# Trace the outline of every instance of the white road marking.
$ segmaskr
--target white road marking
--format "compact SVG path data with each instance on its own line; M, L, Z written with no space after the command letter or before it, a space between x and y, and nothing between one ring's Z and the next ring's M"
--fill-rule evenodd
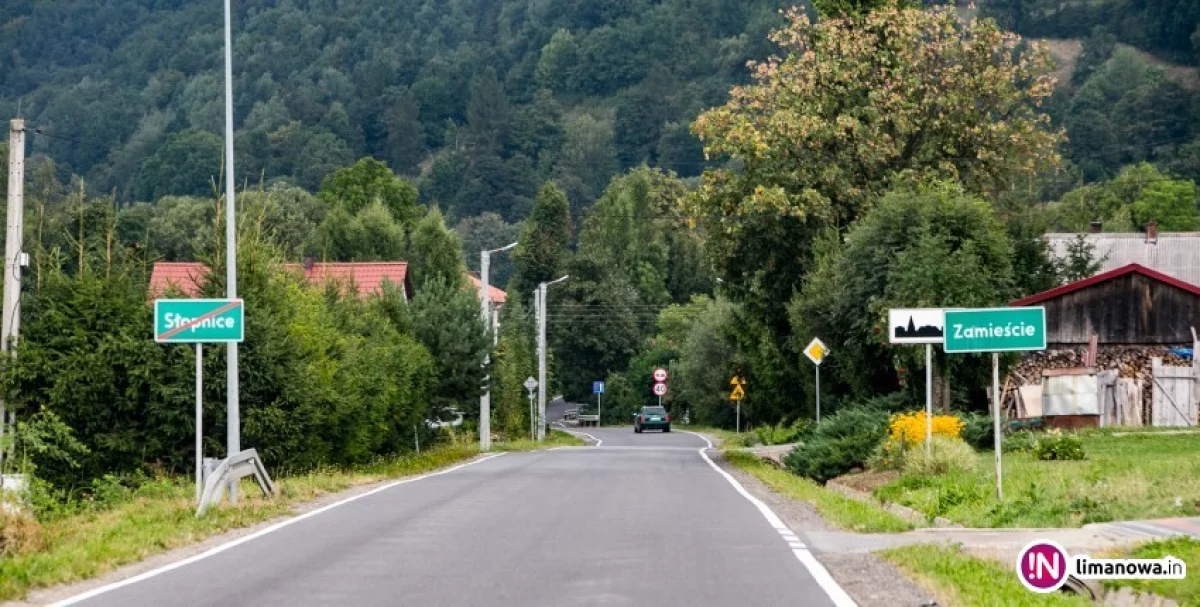
M598 447L602 445L603 441L590 434L576 431L568 430L560 423L556 422L559 428L563 431L576 436L580 436L581 435L587 437L596 443L593 447ZM550 450L557 450L565 447L557 447Z
M788 544L793 554L809 572L837 607L856 607L856 603L833 578L828 571L798 539L792 531L766 504L748 492L734 477L714 463L706 454L706 450L714 447L706 436L692 432L687 432L702 438L708 446L698 449L698 452L708 465L728 481L738 493L756 507L768 522Z
M201 553L120 581L105 585L52 604L52 607L71 605L131 584L145 580L207 558L319 514L362 498L402 485L445 474L501 456L505 452L498 452L461 464L446 469L395 481L374 489L327 505L280 522L248 535L232 540Z

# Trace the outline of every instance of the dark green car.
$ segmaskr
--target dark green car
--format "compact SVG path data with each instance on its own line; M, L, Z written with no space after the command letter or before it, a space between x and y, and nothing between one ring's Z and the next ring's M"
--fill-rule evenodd
M656 406L648 406L641 409L640 413L635 416L634 427L635 433L640 433L644 430L649 429L657 429L666 432L670 432L670 417L664 407Z

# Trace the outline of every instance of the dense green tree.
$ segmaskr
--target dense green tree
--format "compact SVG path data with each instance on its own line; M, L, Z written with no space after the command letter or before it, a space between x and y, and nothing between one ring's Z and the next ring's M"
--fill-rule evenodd
M451 408L478 414L478 399L483 373L480 363L490 342L479 317L479 305L473 290L463 286L461 276L457 281L449 282L442 276L432 276L421 282L412 301L412 319L415 336L429 351L433 357L437 371L437 388L429 397L432 411L439 413Z
M844 244L839 244L835 235L825 241L814 272L806 278L802 291L793 300L789 310L799 339L817 335L836 353L823 368L831 387L844 386L862 396L895 390L907 370L920 369L922 353L887 346L886 310L901 307L990 307L1008 300L1013 294L1012 247L1002 224L988 204L967 194L957 185L945 183L934 186L888 193L847 235ZM972 370L966 357L939 357L939 365L954 361L956 372L961 368Z
M320 196L329 206L341 206L354 215L374 202L382 204L397 222L406 225L414 225L420 213L416 203L418 196L415 186L392 173L385 163L369 158L362 158L353 165L333 172L322 181Z
M518 247L511 253L516 267L511 286L523 297L527 297L539 283L559 278L566 266L569 253L570 227L569 204L563 192L549 182L539 190L532 212L522 228Z
M446 227L443 217L438 207L429 210L413 231L408 252L410 267L409 272L415 288L420 291L428 281L438 281L454 289L463 288L466 284L466 268L462 255L461 243L457 235Z
M144 200L154 200L167 195L186 195L201 196L213 194L215 185L222 181L221 168L221 159L223 155L223 144L220 138L208 132L196 131L185 131L171 137L165 145L142 163L134 189L134 197Z

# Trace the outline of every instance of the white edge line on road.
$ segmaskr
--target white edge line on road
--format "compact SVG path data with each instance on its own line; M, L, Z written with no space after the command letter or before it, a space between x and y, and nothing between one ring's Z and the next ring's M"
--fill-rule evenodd
M349 497L288 519L210 549L204 552L122 580L102 586L51 604L54 607L70 605L89 599L116 589L142 581L221 553L229 549L248 542L298 522L359 499L402 485L445 474L501 456L505 452L499 452L441 470L395 481L360 494Z
M603 441L590 434L582 432L567 430L565 427L561 426L560 427L563 431L573 435L578 436L582 435L587 437L593 441L595 441L595 445L591 445L594 447L599 447L602 445ZM562 448L564 447L558 447L550 449L553 450Z
M856 603L833 578L828 571L798 539L794 542L790 540L796 536L766 504L751 494L730 474L718 466L708 457L706 450L713 448L712 442L703 434L688 432L702 438L708 446L697 450L708 465L728 481L739 494L755 506L773 528L786 540L794 555L826 593L837 607L856 607Z

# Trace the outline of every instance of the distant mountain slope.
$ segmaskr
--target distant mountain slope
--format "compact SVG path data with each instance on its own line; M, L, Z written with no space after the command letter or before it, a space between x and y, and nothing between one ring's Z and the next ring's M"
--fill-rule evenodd
M745 61L769 53L768 31L779 21L780 0L249 0L235 3L236 122L239 132L239 174L253 180L283 177L313 189L328 170L368 154L387 160L398 172L413 174L428 166L430 191L460 215L490 209L511 218L519 216L526 201L511 199L516 189L530 196L537 181L556 175L573 178L572 199L584 203L618 169L648 160L691 175L703 168L698 145L685 126L702 107L722 101L730 85L745 77ZM218 168L223 112L221 3L178 0L11 0L0 4L0 112L13 116L17 110L54 137L34 137L34 146L71 171L86 175L98 191L116 188L121 199L152 199L167 194L206 194Z

